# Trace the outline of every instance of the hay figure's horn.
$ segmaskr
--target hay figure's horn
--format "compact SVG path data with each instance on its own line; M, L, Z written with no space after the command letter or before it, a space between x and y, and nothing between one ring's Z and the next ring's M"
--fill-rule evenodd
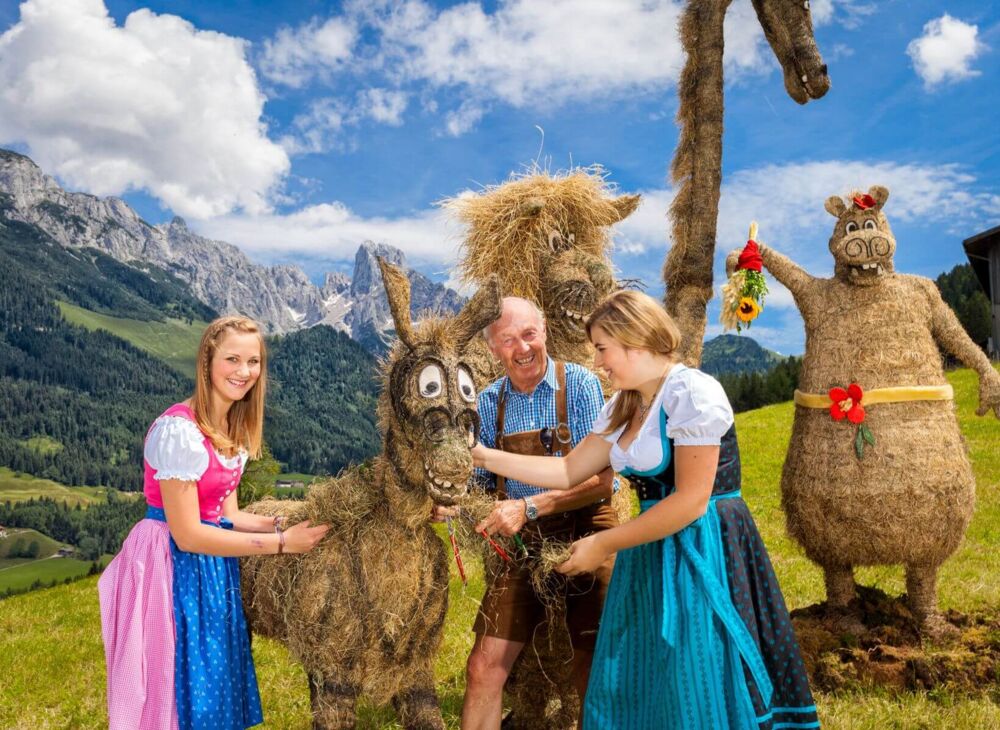
M415 347L415 339L413 334L410 310L410 284L402 270L386 261L383 257L377 257L383 280L390 309L394 320L396 333L399 339L411 350Z
M637 194L623 195L617 197L610 201L616 215L615 222L623 220L634 212L641 201L641 196Z
M479 332L499 318L501 310L500 289L496 273L491 275L455 318L453 325L455 336L459 351L463 350L466 344Z

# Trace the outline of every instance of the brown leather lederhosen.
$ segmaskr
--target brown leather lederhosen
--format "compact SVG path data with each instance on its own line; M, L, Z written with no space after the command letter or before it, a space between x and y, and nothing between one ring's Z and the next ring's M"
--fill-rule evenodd
M488 588L474 626L474 632L525 643L532 638L535 628L544 618L544 607L534 594L527 562L518 561L496 579ZM530 554L538 555L537 550L544 539L559 539L567 542L618 524L617 516L608 499L573 510L542 517L526 524L520 533ZM613 564L612 557L593 574L581 576L570 580L567 592L567 621L573 645L576 649L593 650L605 593ZM504 423L508 381L501 386L497 404L496 449L527 455L549 455L540 438L543 429L504 434ZM571 447L565 380L565 362L556 362L556 426L553 434L552 455L565 455ZM507 499L504 476L496 475L498 500Z

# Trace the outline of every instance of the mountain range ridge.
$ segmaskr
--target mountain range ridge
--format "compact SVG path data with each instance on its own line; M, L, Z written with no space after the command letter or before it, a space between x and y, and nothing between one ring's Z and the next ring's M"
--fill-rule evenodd
M102 198L85 193L67 192L27 156L0 148L0 196L5 217L38 227L65 248L92 247L140 270L148 264L164 270L185 281L194 297L219 313L239 312L260 321L270 334L283 334L324 323L345 332L377 352L384 346L382 334L393 325L374 257L382 256L405 269L411 282L413 311L456 312L464 300L459 294L406 267L405 257L401 250L383 243L363 242L356 253L353 277L337 272L327 273L321 287L313 283L300 267L288 264L267 266L252 262L235 244L209 239L192 232L181 217L155 226L144 221L125 201L115 197Z

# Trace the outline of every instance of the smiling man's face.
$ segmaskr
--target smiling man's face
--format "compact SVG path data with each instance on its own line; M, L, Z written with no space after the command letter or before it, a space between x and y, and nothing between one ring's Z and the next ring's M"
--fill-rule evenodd
M488 329L488 342L491 352L500 361L514 388L521 392L531 392L544 377L547 367L546 334L544 321L536 307L524 299L509 297L503 300L501 317Z

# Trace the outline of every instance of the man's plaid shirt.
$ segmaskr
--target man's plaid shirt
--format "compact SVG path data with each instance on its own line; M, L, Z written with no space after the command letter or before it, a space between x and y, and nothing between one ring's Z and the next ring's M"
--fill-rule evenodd
M557 426L556 399L557 382L554 361L549 356L546 374L531 394L519 393L510 385L506 376L498 379L478 395L478 411L481 419L480 440L486 447L495 448L497 408L501 388L506 389L506 403L504 419L504 433L508 434ZM588 435L596 418L605 403L599 381L592 372L574 363L566 363L567 410L571 435L571 447L574 447ZM509 478L505 485L508 498L515 499L540 494L543 490ZM483 469L476 469L477 477L489 489L496 489L495 475Z

